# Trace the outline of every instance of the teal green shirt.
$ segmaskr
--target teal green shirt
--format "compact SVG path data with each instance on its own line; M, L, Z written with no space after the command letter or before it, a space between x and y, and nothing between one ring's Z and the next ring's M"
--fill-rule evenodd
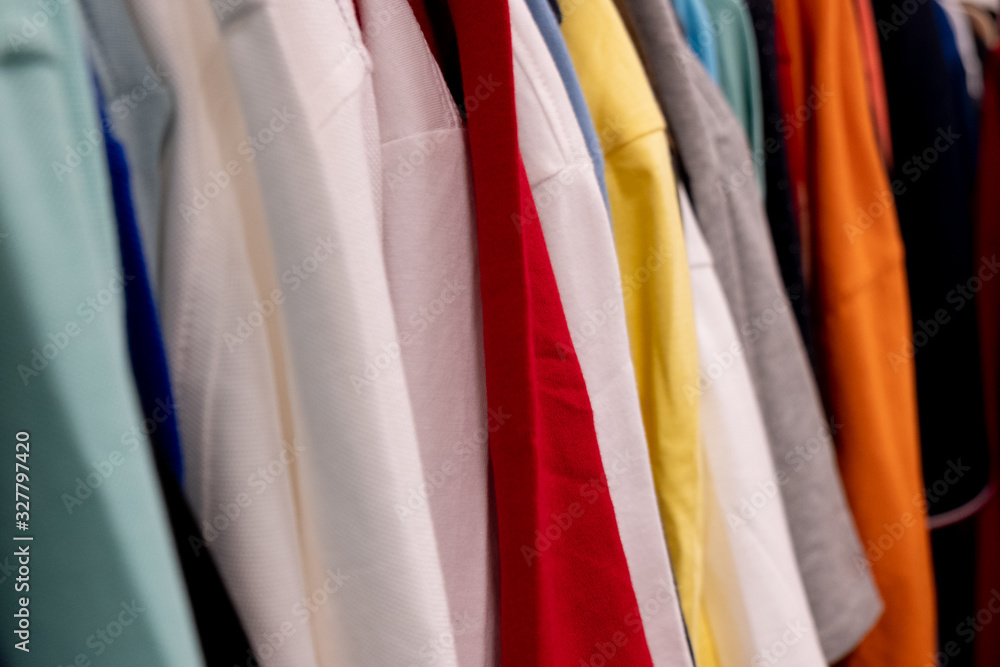
M76 0L7 0L0 4L0 143L0 427L0 620L0 664L198 667L203 663L155 472L128 357L122 284L132 278L122 273L101 130L80 37ZM28 496L26 504L15 508L15 488ZM15 472L23 472L22 487L16 487ZM14 634L24 624L28 634ZM27 441L18 451L17 437Z
M764 160L764 119L760 75L755 34L751 16L743 0L703 0L711 18L711 24L718 32L714 42L717 55L719 73L717 81L732 109L745 130L754 161L754 171L760 187L762 199L766 196L766 184Z

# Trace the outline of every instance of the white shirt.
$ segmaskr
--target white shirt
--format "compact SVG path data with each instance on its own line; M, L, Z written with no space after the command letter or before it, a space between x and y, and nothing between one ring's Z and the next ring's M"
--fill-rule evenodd
M810 667L826 665L794 553L777 475L741 341L685 188L678 187L689 266L699 351L699 381L700 407L705 456L707 542L706 546L705 605L722 666L780 664Z
M370 52L382 148L384 248L391 296L400 336L400 347L424 470L424 482L396 500L401 522L411 522L429 515L433 522L449 604L457 661L464 667L499 665L498 600L494 573L500 570L490 520L492 493L489 483L489 436L511 418L502 405L487 410L478 265L478 245L471 169L463 121L407 0L359 0L358 7L365 42Z

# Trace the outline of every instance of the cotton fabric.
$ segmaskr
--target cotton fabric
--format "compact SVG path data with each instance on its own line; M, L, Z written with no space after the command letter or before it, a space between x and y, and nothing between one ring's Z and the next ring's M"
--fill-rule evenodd
M4 313L0 321L0 421L8 443L9 471L3 486L12 515L0 531L5 543L6 567L30 567L29 580L16 583L17 573L8 573L0 661L6 664L56 664L84 659L159 666L204 665L159 486L149 440L141 431L143 416L128 357L123 288L132 280L121 264L101 127L80 30L80 11L76 2L61 3L45 24L23 40L23 22L39 10L37 3L17 0L0 5L2 34L19 38L0 41L0 108L5 119L0 131L7 157L0 166L0 309ZM27 596L31 638L17 637L14 601ZM94 632L117 623L121 634L108 644ZM27 638L26 653L14 647ZM15 519L25 521L26 528L16 529Z
M967 92L970 97L978 103L982 99L984 87L983 65L978 52L969 17L959 0L936 0L937 4L943 9L946 14L954 36L963 67Z
M893 161L891 129L888 110L888 101L886 97L884 74L879 46L879 39L871 0L853 0L854 10L858 33L869 105L880 152L887 167L891 169Z
M210 549L262 665L317 665L310 627L292 610L312 589L306 590L295 496L295 464L303 455L291 422L279 317L275 317L276 279L256 173L257 149L252 146L226 52L210 5L196 2L167 3L145 0L127 0L128 7L150 61L161 64L172 86L177 111L165 151L160 219L160 277L157 294L186 462L185 489L204 533L205 542L185 538L195 555ZM280 633L286 622L294 632Z
M781 660L796 665L827 665L796 563L776 473L741 342L686 190L681 186L679 194L691 281L698 341L699 389L706 463L708 532L706 577L707 607L722 665L753 665L771 657L775 642L785 641L787 645Z
M867 551L858 568L873 572L886 606L883 616L847 660L847 664L876 665L890 661L921 665L934 647L934 595L921 483L913 369L911 364L892 365L890 355L911 332L903 252L892 191L879 150L866 101L863 67L852 8L823 2L778 0L775 5L786 34L791 59L807 64L792 78L792 104L803 104L812 90L827 91L824 103L816 109L807 130L793 136L805 157L806 171L793 174L793 179L808 184L809 220L815 276L815 313L819 329L820 371L830 409L842 427L836 434L843 480ZM903 157L896 144L896 162Z
M881 45L896 159L892 180L906 257L913 329L909 336L893 346L888 358L894 369L906 364L915 368L923 475L937 589L937 614L939 642L942 646L957 638L958 624L976 611L974 589L975 554L973 530L968 518L988 500L989 452L984 416L981 373L974 288L990 270L988 260L974 255L971 203L974 181L976 132L961 63L945 12L936 2L918 7L904 24L882 32ZM885 3L874 2L875 15L884 26L893 10ZM955 423L962 423L962 437L955 438ZM957 659L972 664L969 653Z
M162 62L152 62L144 50L125 3L121 0L81 0L80 5L88 36L88 52L106 93L109 121L126 152L130 171L130 185L147 273L152 289L156 291L159 279L161 246L160 237L160 208L162 201L162 179L160 169L166 134L175 110L172 98L169 74Z
M491 514L496 507L490 503L488 439L513 416L503 409L487 409L479 289L477 241L470 163L463 121L406 0L365 0L359 4L362 31L372 59L374 93L378 112L383 172L383 244L389 289L400 337L400 358L405 372L426 481L396 506L401 522L423 513L432 518L443 575L458 665L499 665L497 584L494 574L498 566Z
M86 0L81 5L88 54L93 66L103 134L105 138L123 261L132 273L141 272L125 289L130 328L129 343L136 350L132 357L150 360L138 373L148 374L146 382L139 380L139 390L143 394L143 384L150 386L151 401L143 400L144 412L152 412L156 397L171 406L173 401L159 323L153 298L149 270L152 253L147 254L136 201L145 200L143 214L153 219L144 219L145 237L153 236L158 224L158 142L162 140L173 109L165 80L150 81L147 77L152 69L123 3ZM161 426L149 436L179 484L183 479L183 459L174 410L170 408L160 419ZM137 87L143 92L142 105L130 98ZM144 78L154 88L149 96L142 83ZM150 245L156 248L156 239L150 239ZM138 168L132 168L129 155ZM133 172L142 176L133 180ZM154 199L151 206L146 198Z

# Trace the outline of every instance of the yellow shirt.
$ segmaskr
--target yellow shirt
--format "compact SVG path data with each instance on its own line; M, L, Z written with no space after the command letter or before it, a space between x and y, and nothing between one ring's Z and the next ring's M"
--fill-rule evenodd
M666 133L666 125L638 55L611 0L562 0L562 29L603 149L608 192L622 281L629 336L660 510L683 609L699 667L714 667L717 663L702 606L704 519L701 453L698 424L698 355L688 268L680 213Z

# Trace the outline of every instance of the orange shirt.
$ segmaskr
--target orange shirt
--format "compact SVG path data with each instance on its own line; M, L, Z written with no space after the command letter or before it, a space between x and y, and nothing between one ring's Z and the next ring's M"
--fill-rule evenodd
M779 61L786 89L782 94L793 186L800 192L810 244L802 252L811 255L811 287L817 331L819 378L837 429L838 456L844 483L868 557L859 567L871 567L885 603L885 612L876 626L844 663L852 667L916 666L926 664L936 649L936 610L929 538L925 522L913 364L890 364L888 354L896 351L912 332L902 241L892 192L873 127L867 97L864 66L852 4L822 0L774 0L784 39Z

